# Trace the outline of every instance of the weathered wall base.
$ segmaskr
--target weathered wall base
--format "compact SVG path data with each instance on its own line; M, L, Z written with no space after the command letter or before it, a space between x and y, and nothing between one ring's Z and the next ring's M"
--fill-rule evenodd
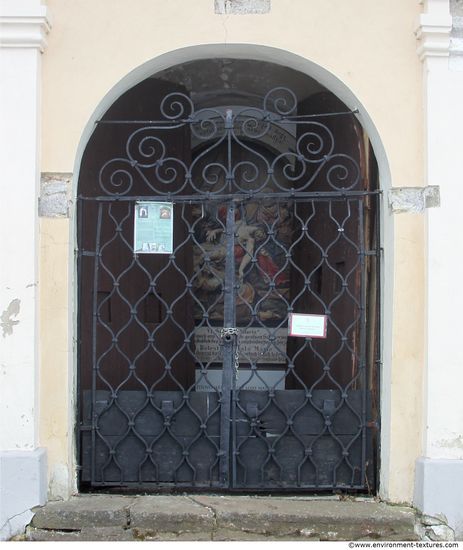
M47 469L46 450L41 447L32 451L0 451L0 540L7 540L11 537L22 532L33 516L31 509L36 506L45 504L47 497Z
M417 460L416 467L414 505L427 516L443 516L448 524L455 532L456 540L462 540L463 536L463 460L451 459L436 459L422 457Z

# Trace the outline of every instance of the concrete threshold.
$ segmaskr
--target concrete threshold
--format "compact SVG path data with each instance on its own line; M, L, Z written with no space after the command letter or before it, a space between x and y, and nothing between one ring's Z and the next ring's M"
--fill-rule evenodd
M368 498L268 496L230 496L195 494L173 495L127 496L93 494L73 496L67 501L54 501L33 510L35 514L22 540L41 541L95 541L99 540L204 541L277 540L303 541L398 540L405 541L420 540L415 527L417 519L415 511L408 507L390 505Z

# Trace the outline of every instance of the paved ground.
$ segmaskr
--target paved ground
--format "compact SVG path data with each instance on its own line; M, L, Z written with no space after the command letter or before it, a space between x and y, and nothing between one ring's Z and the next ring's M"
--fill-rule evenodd
M245 540L419 540L415 533L416 515L412 508L388 505L371 499L357 499L293 497L224 496L198 495L164 495L138 496L82 495L73 497L68 501L49 502L46 506L35 509L35 515L25 535L26 540L185 540L214 540L218 541Z

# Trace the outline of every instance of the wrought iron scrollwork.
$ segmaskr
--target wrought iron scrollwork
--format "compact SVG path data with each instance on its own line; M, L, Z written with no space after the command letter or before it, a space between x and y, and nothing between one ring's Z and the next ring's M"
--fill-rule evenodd
M297 115L297 96L289 88L279 87L271 90L264 96L261 107L240 107L233 111L216 108L195 109L195 105L187 95L175 92L164 97L160 104L161 121L136 121L140 126L129 134L126 140L124 155L108 160L99 172L99 186L105 196L128 196L135 181L141 182L148 196L153 192L162 196L184 196L198 193L216 196L225 194L264 195L271 187L273 191L286 192L291 189L295 192L310 192L314 185L325 185L326 190L344 191L358 189L360 180L360 168L356 158L337 151L336 137L323 117L330 117L334 113L323 113L315 115ZM194 141L196 150L189 160L179 156L172 144L183 140L186 148ZM224 146L229 150L226 160L214 159ZM271 159L262 153L262 146L275 149ZM278 143L286 139L284 151L278 151ZM353 116L353 111L338 114ZM109 120L104 123L119 123Z

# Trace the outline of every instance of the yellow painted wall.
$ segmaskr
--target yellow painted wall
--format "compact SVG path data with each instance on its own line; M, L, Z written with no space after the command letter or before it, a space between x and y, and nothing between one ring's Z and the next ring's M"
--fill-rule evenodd
M391 441L391 451L388 494L392 500L399 502L410 502L413 491L415 461L422 452L423 406L423 380L425 364L424 336L425 332L425 248L424 242L425 222L425 214L399 214L395 216L395 232L394 251L395 257L393 313L393 347L391 379L391 423L390 427Z
M40 322L41 332L40 337L41 371L39 388L41 396L40 403L40 445L47 448L50 485L55 496L65 496L69 482L69 468L72 464L69 458L69 447L72 443L72 426L69 421L70 405L69 395L73 392L69 382L70 368L70 355L72 348L72 336L69 332L69 322L68 317L70 305L68 296L69 290L69 219L42 218L39 225L40 235L40 261L39 266L40 304Z
M265 15L227 16L214 14L214 0L46 0L53 24L43 59L43 129L42 172L74 172L79 143L85 126L104 96L126 75L147 61L172 50L202 44L257 44L289 51L318 64L334 74L352 90L372 118L384 145L394 186L421 185L423 181L422 102L421 64L416 53L415 29L420 9L418 0L272 0L271 12ZM390 394L391 424L382 427L391 434L391 453L383 463L385 485L382 492L393 501L410 501L412 496L414 461L421 453L421 380L424 361L424 217L402 214L394 217L394 240L389 243L394 255L394 306L392 322L393 344L392 364L384 367L392 370ZM50 473L68 467L72 458L71 405L69 398L72 393L72 336L68 322L73 305L68 298L73 293L67 271L71 262L67 221L42 219L41 294L41 390L42 394L41 445L48 447Z

